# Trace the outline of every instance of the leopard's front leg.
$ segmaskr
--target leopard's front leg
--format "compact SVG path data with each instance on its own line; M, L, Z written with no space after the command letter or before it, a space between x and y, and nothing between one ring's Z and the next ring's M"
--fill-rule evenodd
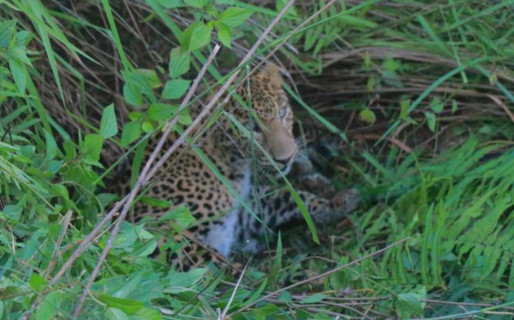
M249 214L242 215L240 223L241 230L240 239L249 241L258 237L263 233L266 227L274 231L278 230L282 227L292 223L304 220L302 213L291 194L289 190L284 190L273 192L267 188L260 188L256 192L261 198L252 203L252 208L254 212L258 214L262 222L260 222ZM303 191L296 191L304 203L314 223L318 225L325 225L339 220L356 208L359 200L359 192L355 189L352 189L337 193L332 198L328 199Z

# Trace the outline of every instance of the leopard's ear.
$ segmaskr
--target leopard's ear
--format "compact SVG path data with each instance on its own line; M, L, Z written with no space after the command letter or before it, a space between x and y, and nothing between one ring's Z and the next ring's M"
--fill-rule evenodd
M281 87L283 83L283 80L281 76L281 70L276 64L269 62L268 61L261 71L260 74L265 77L268 78L271 83L276 86Z

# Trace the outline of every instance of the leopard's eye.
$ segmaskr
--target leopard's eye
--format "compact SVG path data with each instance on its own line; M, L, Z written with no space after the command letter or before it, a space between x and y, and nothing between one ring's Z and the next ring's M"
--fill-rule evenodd
M278 114L280 118L285 118L287 114L287 106L283 106L279 111Z

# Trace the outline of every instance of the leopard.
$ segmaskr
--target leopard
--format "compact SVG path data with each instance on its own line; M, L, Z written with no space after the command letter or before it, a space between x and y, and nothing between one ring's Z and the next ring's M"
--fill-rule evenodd
M133 206L133 215L136 221L145 217L160 218L175 208L186 207L197 222L179 236L162 239L159 246L171 241L180 249L166 253L162 249L159 255L165 254L167 262L185 271L198 267L210 261L217 263L225 261L238 252L256 253L264 249L259 240L265 232L275 233L283 228L306 221L304 215L306 209L315 226L323 226L342 219L357 208L360 197L356 188L336 192L329 179L314 171L293 133L293 110L289 99L283 87L284 83L280 68L270 62L249 78L246 85L241 85L223 108L223 113L208 130L199 133L194 141L181 147L159 170L146 190L146 196L170 202L172 207L157 207L141 201ZM292 167L302 168L295 171L297 176L289 179L298 181L302 189L278 187L275 181L286 178ZM201 110L202 104L190 109L193 119ZM125 182L117 192L124 194L131 189ZM151 142L147 150L151 151L156 142Z

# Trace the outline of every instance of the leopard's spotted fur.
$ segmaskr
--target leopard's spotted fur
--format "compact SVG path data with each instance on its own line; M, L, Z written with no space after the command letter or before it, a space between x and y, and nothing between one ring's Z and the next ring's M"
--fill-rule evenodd
M200 242L190 242L177 254L173 254L172 264L178 263L184 268L200 264L207 259L213 259L212 252L201 256L197 251L201 242L223 257L227 257L236 250L257 251L256 240L266 228L275 230L294 221L302 221L303 217L290 191L257 184L251 173L255 158L259 168L270 164L265 155L251 140L257 142L273 159L285 175L297 157L298 146L292 132L293 116L291 107L282 86L282 80L276 67L270 65L251 78L249 89L243 86L238 93L252 109L258 119L252 118L249 111L232 98L225 110L248 129L249 137L235 128L234 122L222 117L193 147L184 147L159 172L148 192L149 196L171 201L174 206L186 205L199 223L189 229L189 237ZM356 207L358 195L354 189L339 193L322 191L328 198L305 191L297 191L316 224L325 224L340 219ZM322 176L312 173L308 166L303 165L305 177L300 178L313 190L317 189L316 184L322 185L324 191L330 183ZM158 208L139 202L134 209L136 217L148 215L160 215L169 212L169 208ZM205 154L215 166L217 173L225 179L220 179L199 156L198 152ZM260 218L259 222L248 209ZM248 207L242 205L243 200Z
M147 190L147 196L170 201L175 206L186 205L197 221L185 234L188 238L167 238L163 241L185 244L178 252L172 254L170 262L185 269L201 264L206 260L220 260L240 249L247 251L256 251L259 246L256 240L266 230L276 230L281 227L305 219L288 189L277 190L269 185L257 183L256 177L252 175L252 168L270 167L270 162L264 153L254 142L258 143L265 152L269 154L283 174L287 174L293 163L300 167L296 180L309 191L296 190L316 224L324 224L339 220L357 206L358 193L353 190L336 193L327 179L319 174L312 173L309 162L303 157L298 157L298 146L292 132L293 114L289 101L282 87L282 80L276 67L270 65L250 79L249 86L243 85L237 92L251 109L244 107L233 97L225 108L225 112L210 129L200 135L200 139L194 141L193 145L181 147L159 171ZM168 212L173 208L152 207L139 200L134 207L135 221L149 215L157 217ZM130 189L130 175L117 174L114 180L107 183L108 189L124 196ZM101 153L106 166L111 164L123 153L115 144L108 144ZM72 132L74 127L62 112L51 113L52 117ZM203 153L217 169L215 174L198 154ZM234 122L240 123L248 129L249 136L237 129ZM190 110L193 117L200 111L200 107ZM153 141L147 148L147 153L152 152ZM198 249L206 249L203 253Z

